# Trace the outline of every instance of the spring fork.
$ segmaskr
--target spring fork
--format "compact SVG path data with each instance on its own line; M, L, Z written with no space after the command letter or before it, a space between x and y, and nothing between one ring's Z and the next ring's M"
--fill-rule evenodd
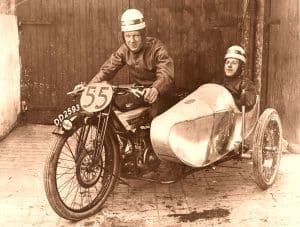
M105 135L108 123L109 116L111 111L111 105L110 105L107 112L105 113L101 112L98 117L99 118L97 128L98 134L97 132L96 141L100 140L99 141L99 143L97 143L97 147L96 150L93 155L93 161L98 160L99 156L102 152L102 148L103 149Z
M79 157L80 153L80 152L85 144L90 130L90 126L85 126L83 127L82 128L80 132L79 139L78 147L77 145L76 152L76 161L78 157Z

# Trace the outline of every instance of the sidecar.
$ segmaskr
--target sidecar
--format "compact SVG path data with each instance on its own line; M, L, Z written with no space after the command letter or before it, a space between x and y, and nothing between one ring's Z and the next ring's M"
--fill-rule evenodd
M261 188L266 189L274 183L278 170L281 156L282 132L281 122L276 110L268 108L260 116L259 101L258 95L255 106L249 111L244 114L239 110L235 104L232 96L228 90L222 86L213 83L203 85L165 112L154 119L151 124L151 130L150 135L153 148L158 157L162 160L166 160L175 162L179 162L190 167L199 168L205 167L237 156L242 157L252 157L253 161L253 168L256 181Z

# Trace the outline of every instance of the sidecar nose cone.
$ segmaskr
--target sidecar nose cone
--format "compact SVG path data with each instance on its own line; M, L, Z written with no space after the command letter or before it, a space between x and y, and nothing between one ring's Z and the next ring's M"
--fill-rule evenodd
M223 150L223 146L228 142L230 127L237 109L232 96L226 88L216 84L206 84L201 86L196 90L190 94L166 111L153 119L151 123L150 133L151 143L154 150L159 159L185 163L183 164L193 167L202 167L210 164L223 157L227 151Z

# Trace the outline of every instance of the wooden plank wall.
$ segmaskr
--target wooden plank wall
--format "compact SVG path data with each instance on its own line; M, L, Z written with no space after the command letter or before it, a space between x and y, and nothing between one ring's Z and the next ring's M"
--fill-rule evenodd
M278 110L282 120L284 136L290 143L295 143L300 144L300 106L299 104L300 94L300 20L299 16L300 12L300 0L289 0L283 1L271 0L269 3L269 18L269 47L268 74L266 78L264 78L266 90L265 89L266 107L270 106Z
M239 42L239 33L237 25L241 17L244 0L136 0L32 0L22 2L16 10L20 25L20 36L21 40L20 49L22 65L22 99L28 103L28 121L42 123L52 122L52 118L60 111L69 105L70 99L65 96L66 91L70 90L77 82L90 80L96 73L101 65L122 42L119 22L122 12L129 7L139 9L144 13L147 26L148 35L161 39L166 45L175 62L175 77L176 85L191 91L209 80L214 76L221 76L223 69L223 57L227 47L232 44ZM130 79L125 67L113 81L113 83L128 83Z

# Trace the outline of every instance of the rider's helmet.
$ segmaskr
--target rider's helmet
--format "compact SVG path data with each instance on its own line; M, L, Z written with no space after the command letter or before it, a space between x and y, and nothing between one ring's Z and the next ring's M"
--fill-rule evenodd
M136 9L128 9L122 14L121 19L121 31L123 32L140 30L145 29L146 25L145 23L143 14L138 10Z
M245 50L240 46L238 45L234 45L230 47L229 47L224 58L226 59L229 58L234 58L239 60L243 62L244 63L246 63L246 54Z

